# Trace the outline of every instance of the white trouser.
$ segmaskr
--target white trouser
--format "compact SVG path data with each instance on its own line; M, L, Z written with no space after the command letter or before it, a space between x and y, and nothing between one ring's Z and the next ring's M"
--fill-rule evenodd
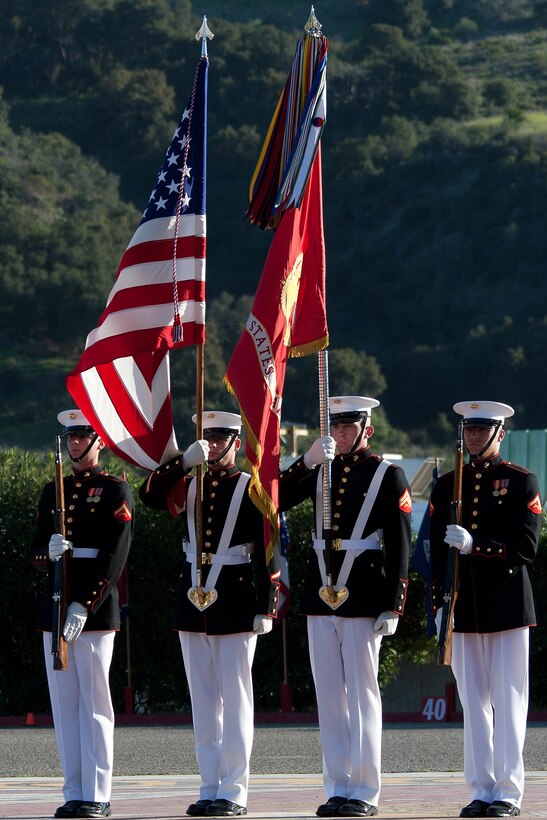
M452 665L464 714L464 773L472 798L487 802L504 801L520 807L524 788L523 748L525 739L528 704L528 687L529 627L507 631L484 634L453 632Z
M380 691L377 679L381 638L373 632L374 618L347 618L334 616L307 616L310 658L316 692L323 759L323 781L327 798L337 796L361 800L377 806L380 792L382 712Z
M109 802L111 797L113 754L114 715L109 686L109 671L112 659L115 635L114 631L102 632L84 632L74 641L68 644L68 668L64 671L54 671L51 650L51 632L43 632L44 654L56 737L64 780L63 793L65 801L74 800L98 802Z
M246 807L254 727L254 702L251 670L256 647L257 636L250 632L215 636L181 631L179 635L191 699L197 761L202 781L200 799L225 799Z

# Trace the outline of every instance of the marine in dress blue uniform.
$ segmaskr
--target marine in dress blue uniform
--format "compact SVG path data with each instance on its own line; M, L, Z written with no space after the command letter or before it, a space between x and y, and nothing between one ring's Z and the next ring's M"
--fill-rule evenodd
M197 758L202 782L199 799L188 807L187 814L194 816L237 816L246 814L247 797L254 722L254 706L251 669L258 635L269 632L277 612L279 589L279 571L277 555L266 565L263 517L247 495L249 475L240 471L235 463L235 455L240 446L241 417L237 414L209 410L203 414L204 439L195 442L181 455L158 468L141 487L140 497L147 506L169 510L173 516L182 516L184 563L178 587L174 626L178 630L191 698ZM202 589L206 598L200 602L196 590L196 529L195 525L196 483L189 471L207 458L209 462L203 485Z
M459 585L454 614L452 665L464 714L464 773L473 800L461 809L461 817L502 817L520 814L524 783L523 751L528 705L529 628L536 624L533 596L528 570L537 553L542 508L537 477L526 468L504 460L498 452L504 435L503 422L515 412L506 404L487 400L455 403L454 410L463 417L464 442L470 457L462 476L462 526L450 524L450 506L453 490L454 472L441 476L431 495L431 518L432 604L439 624L442 611L446 567L449 545L459 550Z
M318 807L317 816L370 816L377 813L380 785L382 713L377 675L382 636L394 633L405 606L411 529L410 525L411 495L403 470L373 453L368 442L374 431L370 423L371 411L380 403L375 399L357 396L340 396L329 399L331 435L318 439L306 454L280 475L280 504L284 511L307 499L313 499L315 524L313 547L307 566L300 611L307 616L310 658L316 691L324 766L323 778L327 802ZM332 579L338 597L334 609L326 593L326 571L320 465L331 459L333 551L331 549Z
M126 563L133 531L134 507L131 490L125 481L106 472L99 464L99 454L104 445L81 412L75 409L60 413L58 419L67 438L67 448L73 464L73 473L64 478L65 514L65 540L55 529L56 496L54 481L45 485L39 502L36 529L32 547L32 559L36 567L46 574L40 601L37 627L43 632L44 654L55 730L64 780L63 792L66 803L56 810L55 817L102 817L110 815L110 800L112 780L114 715L108 679L116 631L120 628L119 600L116 584ZM54 572L54 559L69 549L69 602L63 633L67 641L68 667L65 671L54 671L51 651Z

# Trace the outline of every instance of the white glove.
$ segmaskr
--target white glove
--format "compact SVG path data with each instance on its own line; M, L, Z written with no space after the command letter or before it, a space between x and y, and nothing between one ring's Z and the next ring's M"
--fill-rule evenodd
M77 639L81 633L87 620L88 612L84 606L77 602L72 602L68 607L63 631L63 635L67 643L69 643Z
M189 470L193 467L206 461L207 461L209 454L209 445L208 441L202 439L196 441L187 448L183 454L182 462L184 470Z
M316 466L333 460L335 455L336 442L332 436L324 436L317 439L303 456L303 462L307 469L312 469Z
M65 539L63 537L60 533L53 533L49 542L49 560L54 561L66 551L73 548L72 542Z
M266 616L260 615L256 615L254 619L253 626L253 633L257 635L263 635L268 633L272 630L273 624L272 618Z
M445 538L445 542L461 551L462 553L466 554L471 551L473 544L473 539L470 533L464 528L455 524L451 524L447 526Z
M399 617L398 613L387 611L380 614L373 625L373 630L376 635L393 635L397 629Z
M435 625L436 629L437 639L439 639L440 635L442 621L443 613L443 607L439 607L435 615Z

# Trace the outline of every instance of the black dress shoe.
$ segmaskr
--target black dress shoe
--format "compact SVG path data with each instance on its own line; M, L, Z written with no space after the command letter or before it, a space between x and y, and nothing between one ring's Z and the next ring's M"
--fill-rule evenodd
M207 808L205 812L205 816L217 816L224 817L241 816L247 814L247 809L239 804L223 799L215 799Z
M78 818L94 818L107 817L111 815L110 802L86 802L88 801L82 803L75 816Z
M73 818L77 816L77 811L81 806L83 801L77 800L70 800L63 805L57 808L54 814L54 818Z
M475 799L461 809L460 817L487 817L487 811L490 805L489 803L478 799Z
M341 806L347 803L347 797L333 796L328 799L326 803L319 805L316 811L316 815L320 817L334 817L339 816L339 810Z
M486 817L507 817L520 815L520 810L517 806L505 801L494 801L487 810Z
M209 799L200 799L194 803L190 804L186 810L186 814L192 816L206 816L206 810L213 801Z
M339 816L348 817L366 817L376 815L378 812L378 807L370 804L365 801L354 799L350 799L339 808Z

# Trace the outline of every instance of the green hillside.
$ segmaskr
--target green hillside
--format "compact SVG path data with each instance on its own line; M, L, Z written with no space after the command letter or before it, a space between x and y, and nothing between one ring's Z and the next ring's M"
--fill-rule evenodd
M452 440L450 407L457 399L493 397L516 406L518 427L546 427L544 221L547 210L547 3L524 0L341 0L314 5L329 41L328 120L323 139L323 156L329 323L331 332L332 392L376 393L382 399L381 442L428 453ZM187 0L0 0L0 272L0 443L40 448L52 440L55 410L69 401L63 379L76 361L103 308L121 255L137 224L179 113L186 101L199 48L193 37L205 10L215 37L209 46L208 281L207 402L230 403L221 380L257 284L272 236L243 221L250 179L271 114L288 72L298 34L309 16L309 3L217 0L202 6ZM284 406L286 417L317 425L315 362L302 359L289 368ZM176 424L184 441L193 404L192 351L172 357Z

